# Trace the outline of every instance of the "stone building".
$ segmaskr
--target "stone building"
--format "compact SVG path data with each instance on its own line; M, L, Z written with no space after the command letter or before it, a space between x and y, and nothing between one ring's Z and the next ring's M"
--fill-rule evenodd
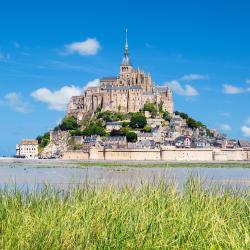
M67 108L67 116L73 115L77 116L78 120L83 120L87 112L88 113L93 113L97 108L101 108L104 111L118 111L124 113L133 112L137 112L144 107L145 102L151 102L157 104L161 104L163 111L167 111L172 114L173 112L173 98L171 89L168 87L163 87L155 86L150 74L146 73L138 68L138 69L133 68L129 56L128 43L126 34L126 39L123 58L120 67L120 72L118 76L112 77L105 77L100 80L99 86L95 87L89 87L83 92L81 96L73 96L70 101Z
M25 139L21 141L21 143L16 146L16 157L20 158L24 158L33 159L38 158L38 141L33 139Z

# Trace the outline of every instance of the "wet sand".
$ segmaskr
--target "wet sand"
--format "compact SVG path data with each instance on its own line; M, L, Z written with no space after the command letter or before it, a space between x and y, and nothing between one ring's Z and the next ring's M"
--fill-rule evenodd
M162 167L136 167L118 166L112 167L112 161L109 167L102 167L99 161L97 166L85 167L81 167L78 161L67 161L54 159L52 160L42 160L6 159L0 159L0 183L1 187L14 184L21 188L26 188L30 189L37 188L42 188L46 184L58 188L67 189L79 185L85 185L87 184L94 185L135 186L141 185L141 183L156 183L162 180L175 183L180 186L186 182L190 176L199 176L205 182L206 186L212 186L216 185L225 187L229 186L235 188L250 189L250 168L236 167L216 167L216 164L209 168L203 167ZM150 162L152 165L154 162Z

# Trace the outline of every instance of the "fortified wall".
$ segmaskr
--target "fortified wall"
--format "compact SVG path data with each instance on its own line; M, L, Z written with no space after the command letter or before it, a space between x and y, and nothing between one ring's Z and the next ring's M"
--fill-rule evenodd
M63 155L63 159L68 160L106 160L115 161L120 160L137 161L175 161L179 162L198 161L206 162L219 161L250 161L250 150L236 149L176 149L136 149L107 149L91 148L89 152L79 151L66 151Z

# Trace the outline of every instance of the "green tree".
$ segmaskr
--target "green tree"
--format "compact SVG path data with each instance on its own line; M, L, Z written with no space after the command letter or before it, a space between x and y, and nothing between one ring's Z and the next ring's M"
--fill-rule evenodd
M171 116L169 112L167 112L167 111L163 113L163 118L164 120L169 122L171 120Z
M47 146L49 144L50 140L50 134L51 133L47 132L45 133L41 136L39 136L36 138L38 141L39 146L43 148Z
M145 127L144 125L143 131L149 133L153 130L152 129L151 127L146 125Z
M128 142L136 142L137 140L137 134L131 131L126 133L126 137Z
M92 135L96 135L105 136L106 135L106 131L105 130L101 124L100 120L95 122L90 122L85 128L82 132L82 134L88 136Z
M122 122L122 127L126 127L129 126L130 123L125 121Z
M130 124L131 127L135 129L138 128L143 128L147 123L147 121L145 115L143 113L137 112L138 113L133 113L131 117Z
M59 126L60 129L64 131L69 130L75 130L79 128L79 125L78 125L76 117L72 116L68 117L65 117L62 122Z

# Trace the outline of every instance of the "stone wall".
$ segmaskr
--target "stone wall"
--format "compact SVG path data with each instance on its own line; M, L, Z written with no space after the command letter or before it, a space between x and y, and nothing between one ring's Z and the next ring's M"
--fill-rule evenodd
M174 148L168 149L107 149L105 150L97 148L91 148L89 152L77 151L68 151L63 154L63 159L90 160L130 160L137 161L135 160L145 161L149 160L158 161L186 161L202 161L206 162L217 161L243 161L250 160L250 150L234 149L230 150L214 149L178 149Z
M104 159L107 160L161 160L161 158L160 149L150 149L152 150L144 149L139 149L141 150L135 149L109 149L104 151Z
M179 149L175 148L177 149L167 149L161 150L161 159L164 161L212 161L213 159L213 150L211 149Z
M250 160L250 158L247 151L240 149L223 149L219 150L215 150L214 153L214 160L217 161L239 161Z
M73 150L75 151L68 151L64 152L63 157L63 159L68 160L89 160L89 153L87 152L82 151L78 150Z

